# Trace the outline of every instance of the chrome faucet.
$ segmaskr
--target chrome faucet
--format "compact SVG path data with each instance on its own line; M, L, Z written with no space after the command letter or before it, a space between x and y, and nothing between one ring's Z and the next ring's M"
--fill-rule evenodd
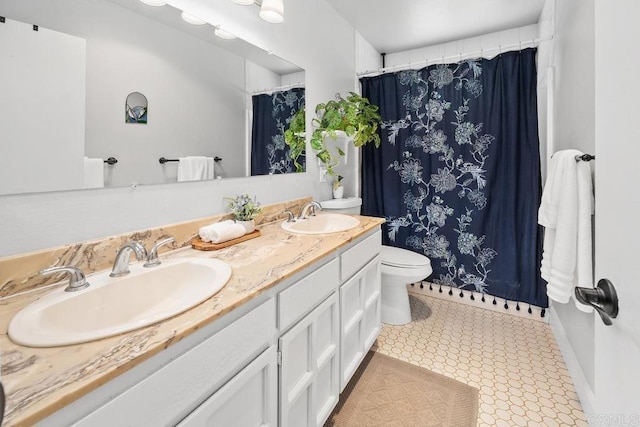
M292 211L288 210L285 210L284 213L285 214L288 216L287 222L295 222L296 220L296 218Z
M135 253L136 258L140 261L146 258L147 254L146 250L142 244L136 241L129 241L119 248L116 256L110 277L118 277L126 275L130 273L129 267L130 255L132 251Z
M299 216L299 219L304 219L308 217L306 216L315 216L316 212L316 209L322 211L322 207L319 202L314 201L312 201L304 205Z
M75 267L67 266L62 266L58 267L52 267L43 269L38 272L42 275L47 275L54 274L60 272L70 273L68 286L63 290L66 292L72 292L87 288L90 284L86 280L85 275L81 269Z
M143 266L144 267L152 267L162 264L158 257L157 250L162 246L176 241L172 236L168 238L164 239L157 242L154 245L148 253L147 259Z

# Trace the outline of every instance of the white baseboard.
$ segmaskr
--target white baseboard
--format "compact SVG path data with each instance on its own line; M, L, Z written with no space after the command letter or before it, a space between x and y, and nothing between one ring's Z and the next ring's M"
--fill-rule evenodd
M549 310L549 323L552 329L555 338L566 364L574 385L577 394L582 406L584 413L588 416L594 413L594 407L595 397L593 391L589 385L575 353L569 341L564 328L561 323L552 305Z

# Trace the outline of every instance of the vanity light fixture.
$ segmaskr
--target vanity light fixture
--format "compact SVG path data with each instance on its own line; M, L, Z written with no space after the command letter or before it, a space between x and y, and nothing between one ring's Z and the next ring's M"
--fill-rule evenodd
M259 14L260 18L269 23L280 23L284 22L284 0L230 0L237 4L247 6L255 4L259 6L260 8Z
M182 19L186 22L193 25L202 25L206 24L206 21L187 13L183 11L181 15Z
M215 35L220 38L226 40L231 40L237 38L235 35L219 27L218 26L215 30Z
M139 0L142 2L147 5L157 7L166 5L166 2L162 0Z
M262 0L261 8L259 14L260 18L267 22L272 23L282 23L284 20L284 0Z

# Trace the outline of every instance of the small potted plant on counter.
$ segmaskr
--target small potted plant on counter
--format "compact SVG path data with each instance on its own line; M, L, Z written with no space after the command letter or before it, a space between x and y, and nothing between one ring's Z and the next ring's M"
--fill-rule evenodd
M241 224L245 227L247 233L252 233L255 229L254 219L262 210L261 204L257 200L255 196L252 198L247 194L243 194L232 198L225 198L228 202L228 208L234 216L235 221Z
M311 139L311 146L330 176L336 175L334 169L345 156L348 145L351 141L356 148L372 142L379 148L380 142L378 131L381 120L378 110L378 106L370 104L369 100L351 91L346 98L336 93L336 99L317 105L315 110L318 117L312 119L314 129ZM290 147L290 153L299 153L305 145L305 112L302 108L294 116L289 127L285 132L285 141Z

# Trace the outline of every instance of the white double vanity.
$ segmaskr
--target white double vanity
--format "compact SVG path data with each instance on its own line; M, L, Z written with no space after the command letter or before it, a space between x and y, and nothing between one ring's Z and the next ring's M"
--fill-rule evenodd
M380 252L381 236L379 221L357 231L342 233L348 239L310 262L301 264L294 253L287 261L294 269L293 274L276 285L259 290L251 298L175 343L168 341L166 348L44 419L41 425L110 426L170 426L322 426L338 402L339 396L379 334L381 326ZM315 245L324 238L316 236L293 236L272 226L271 241L300 241L302 245ZM227 286L240 287L245 279L232 281ZM254 277L253 281L268 283L269 278ZM242 253L229 254L235 260L242 259ZM260 250L257 238L251 251Z

